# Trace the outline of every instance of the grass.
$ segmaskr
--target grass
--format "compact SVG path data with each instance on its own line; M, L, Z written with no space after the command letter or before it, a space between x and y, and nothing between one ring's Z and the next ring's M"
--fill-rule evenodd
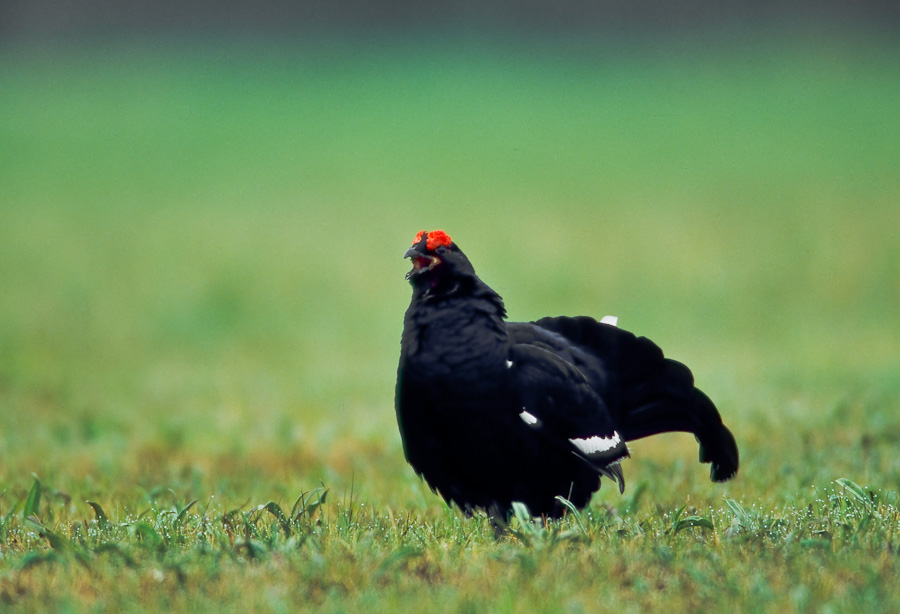
M46 49L5 47L0 68L0 608L54 611L398 611L591 611L894 612L897 608L900 484L900 341L895 314L900 301L900 137L898 49L890 40L806 36L750 40L713 48L670 41L652 46L489 45L483 40L281 44L144 44ZM621 326L649 336L693 368L699 385L716 400L742 446L742 473L729 485L710 485L690 437L669 435L633 443L624 497L604 487L587 510L546 527L517 516L508 535L495 541L488 520L447 509L405 466L393 417L392 396L401 320L408 298L402 253L417 230L440 227L454 236L518 320L553 314L618 314Z

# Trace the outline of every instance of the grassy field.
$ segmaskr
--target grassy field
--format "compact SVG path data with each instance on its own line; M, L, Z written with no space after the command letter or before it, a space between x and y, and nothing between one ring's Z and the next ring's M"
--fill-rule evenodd
M686 612L897 612L900 596L900 45L875 39L805 35L707 46L672 41L641 45L492 44L459 36L436 41L177 44L173 41L0 51L0 611L245 611ZM410 297L401 255L422 228L445 228L466 251L484 279L504 296L513 320L560 314L618 315L622 327L650 337L693 368L698 384L716 401L742 447L742 472L729 485L710 484L691 437L672 434L634 443L623 497L607 484L585 511L546 528L517 517L508 536L495 540L488 520L447 509L405 465L393 416L393 389L403 311Z

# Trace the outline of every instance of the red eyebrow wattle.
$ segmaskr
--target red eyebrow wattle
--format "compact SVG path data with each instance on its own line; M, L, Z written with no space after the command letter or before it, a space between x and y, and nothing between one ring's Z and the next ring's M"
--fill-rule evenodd
M427 246L428 250L433 250L441 246L450 246L452 242L451 237L441 230L436 230L428 233L427 240Z
M412 244L417 245L422 240L423 236L427 236L426 242L426 246L429 251L433 250L441 246L451 246L452 240L448 234L441 230L435 230L433 231L421 231L417 233Z

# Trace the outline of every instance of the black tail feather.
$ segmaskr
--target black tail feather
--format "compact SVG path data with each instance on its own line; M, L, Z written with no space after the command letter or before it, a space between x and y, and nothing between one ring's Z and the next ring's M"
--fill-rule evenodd
M693 375L688 367L677 361L665 358L661 348L645 337L638 337L627 331L584 317L574 318L558 317L539 320L538 325L561 334L588 349L600 359L605 379L597 381L597 385L605 388L608 396L615 397L621 412L621 434L628 441L666 432L688 432L694 434L700 445L700 462L711 464L711 480L718 482L725 481L736 475L739 464L739 453L734 437L724 424L715 405L704 393L695 387Z
M711 464L711 480L715 482L727 481L737 473L739 465L739 452L733 435L723 423L716 407L702 391L692 387L678 391L662 389L660 398L632 409L625 414L621 433L627 441L667 432L688 432L694 434L700 446L699 462Z
M700 446L700 463L711 463L711 480L715 482L726 482L736 475L739 465L739 454L735 439L729 429L723 426L715 438L708 438L707 443L701 442L699 438Z

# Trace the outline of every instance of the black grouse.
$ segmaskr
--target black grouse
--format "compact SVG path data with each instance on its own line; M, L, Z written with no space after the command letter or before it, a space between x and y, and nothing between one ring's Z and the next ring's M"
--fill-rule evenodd
M581 509L599 487L601 474L618 481L620 491L625 490L620 461L629 455L626 442L659 433L677 431L693 433L700 444L700 461L711 464L711 480L718 482L732 478L738 470L738 448L711 400L694 385L692 373L685 365L667 358L654 342L617 328L612 317L599 322L589 317L548 317L532 322L507 322L503 299L477 276L471 262L444 231L419 232L405 256L414 264L407 276L414 291L405 318L395 400L397 418L407 461L445 500L470 513L479 508L501 519L509 514L513 502L523 502L534 516L559 517L566 509L557 497L562 497Z

